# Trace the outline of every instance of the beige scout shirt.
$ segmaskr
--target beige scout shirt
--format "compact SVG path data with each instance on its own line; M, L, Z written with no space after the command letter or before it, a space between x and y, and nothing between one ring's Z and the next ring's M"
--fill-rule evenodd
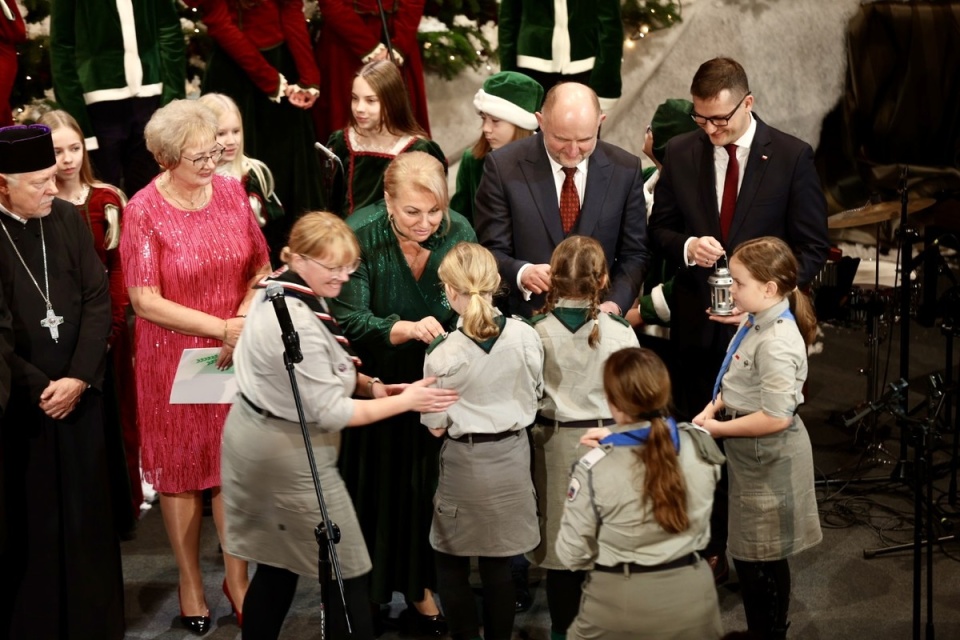
M768 416L780 418L793 417L798 406L803 403L802 387L807 375L807 362L806 347L795 321L780 316L789 307L789 301L785 300L755 315L754 324L740 344L722 380L722 399L726 408L741 413L752 413L760 410Z
M522 320L508 318L488 353L459 329L463 320L458 321L458 328L428 351L424 365L424 377L437 376L437 387L457 390L461 398L444 412L421 414L421 422L430 429L446 428L450 437L458 437L468 434L490 434L522 429L533 423L543 388L543 347L535 330Z
M586 420L611 417L603 388L603 367L609 355L624 348L639 347L638 339L632 327L606 313L599 314L600 342L592 349L587 343L594 324L589 320L575 332L571 332L552 312L535 321L534 325L543 343L544 355L544 394L539 406L543 417L564 422ZM583 300L561 299L556 306L560 309L587 308L589 303Z
M634 447L605 445L590 451L574 467L556 546L556 553L565 566L573 570L591 569L595 563L606 566L628 563L652 566L675 560L705 547L709 539L714 488L719 477L723 457L710 435L687 422L680 425L680 465L686 484L689 526L686 531L676 534L667 533L655 520L649 504L645 503L638 488L642 488L645 470L633 452ZM641 428L649 423L638 423L630 428Z
M304 302L292 297L286 297L287 306L294 326L299 335L304 360L294 365L296 377L307 423L323 431L340 431L352 417L354 409L352 395L355 389L357 374L353 361L323 324ZM234 355L239 391L258 407L284 420L299 422L288 375L283 361L284 347L277 318L272 305L264 300L264 294L258 293L249 311Z

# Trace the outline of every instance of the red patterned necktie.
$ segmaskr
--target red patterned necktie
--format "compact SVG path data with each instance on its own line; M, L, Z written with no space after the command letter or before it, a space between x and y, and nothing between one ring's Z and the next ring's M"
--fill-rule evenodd
M569 168L563 167L562 170L565 174L565 178L561 188L560 197L560 214L564 235L568 235L575 225L579 215L580 209L580 201L574 178L577 168Z
M720 222L722 238L727 241L736 206L739 176L739 164L737 158L737 145L729 144L724 147L728 153L729 159L725 176L720 212Z

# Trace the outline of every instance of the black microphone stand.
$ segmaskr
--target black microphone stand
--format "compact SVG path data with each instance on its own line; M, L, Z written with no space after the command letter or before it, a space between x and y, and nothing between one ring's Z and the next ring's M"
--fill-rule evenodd
M343 607L348 634L352 636L352 628L346 603L341 570L336 545L341 537L339 527L330 520L323 495L310 436L306 423L302 402L295 374L294 364L304 359L299 349L299 336L294 331L292 335L284 333L284 364L289 376L291 388L304 441L307 456L321 514L321 521L314 530L318 546L318 580L320 591L320 640L326 639L326 614L328 609L331 586L331 574L335 577Z

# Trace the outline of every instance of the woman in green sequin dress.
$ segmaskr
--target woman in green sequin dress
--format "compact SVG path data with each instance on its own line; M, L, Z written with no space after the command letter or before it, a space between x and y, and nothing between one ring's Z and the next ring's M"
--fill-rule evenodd
M353 82L350 121L344 129L333 132L327 145L342 162L344 174L344 192L332 194L330 208L345 217L362 208L380 201L384 192L383 176L387 167L394 158L405 152L423 151L440 160L445 174L447 167L445 156L437 143L431 140L414 119L404 82L395 64L386 60L370 62L361 68Z
M423 151L398 155L384 175L385 200L355 212L347 221L356 234L361 248L361 265L330 307L363 362L363 372L391 383L411 382L422 378L425 350L435 337L455 328L456 318L445 297L436 270L448 251L459 241L476 241L476 235L464 217L448 209L447 181L441 163ZM402 593L427 618L439 614L432 597L435 575L432 550L428 538L432 515L432 499L437 485L439 442L421 426L419 413L405 413L355 433L344 433L340 461L341 473L352 496L373 564L370 592L374 602L389 603L395 590Z

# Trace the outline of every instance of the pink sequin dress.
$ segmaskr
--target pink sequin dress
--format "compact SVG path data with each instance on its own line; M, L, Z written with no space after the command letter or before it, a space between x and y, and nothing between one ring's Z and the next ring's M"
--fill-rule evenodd
M173 206L158 193L156 179L130 199L124 212L120 249L125 282L128 287L157 287L165 299L222 318L234 317L247 291L249 281L269 259L267 246L248 204L247 194L238 180L214 175L211 202L202 210L186 211ZM170 405L169 398L176 369L184 349L222 346L220 340L185 335L137 317L135 332L135 360L142 463L145 479L163 493L178 493L220 486L220 437L230 404Z

